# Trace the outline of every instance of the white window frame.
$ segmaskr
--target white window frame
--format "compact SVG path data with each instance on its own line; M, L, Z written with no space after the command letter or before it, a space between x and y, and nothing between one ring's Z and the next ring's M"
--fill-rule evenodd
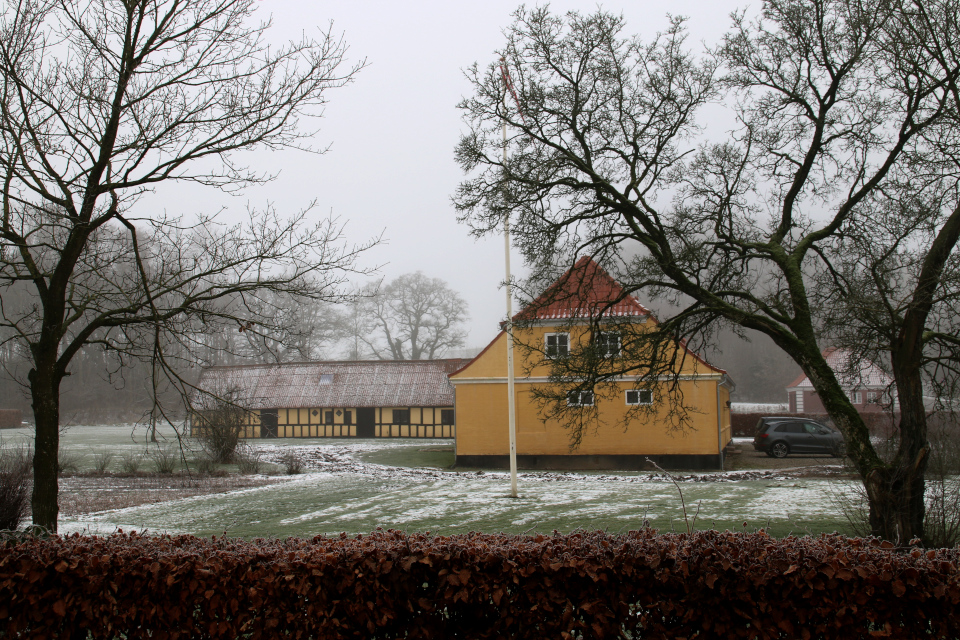
M593 391L576 391L568 392L567 397L567 406L576 407L587 407L594 406L595 400L595 395ZM584 403L584 399L589 395L589 401ZM574 394L576 394L576 400L573 398Z
M622 350L622 337L620 332L597 332L595 340L596 344L601 356L607 358L611 358L620 357ZM609 342L611 338L615 338L616 353L610 353L610 346Z
M625 401L627 405L634 406L647 406L653 404L653 399L652 390L648 389L630 389L625 391ZM643 393L649 394L649 401L645 402L641 401L641 394L645 394ZM637 394L637 402L630 402L630 394L634 393Z
M863 396L861 391L851 391L849 395L852 404L858 405L863 404Z
M563 332L546 333L544 337L544 353L546 358L550 359L565 358L569 356L570 346L569 333ZM551 346L549 343L551 338L555 338L555 343L553 346L553 351L551 354ZM561 337L564 344L561 349L559 342Z
M866 400L867 404L877 404L880 400L881 393L877 391L867 391Z

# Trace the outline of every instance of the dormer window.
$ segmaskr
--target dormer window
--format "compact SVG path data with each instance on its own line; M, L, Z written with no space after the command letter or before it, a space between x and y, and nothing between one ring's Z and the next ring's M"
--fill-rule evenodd
M545 335L545 354L547 358L564 358L569 356L569 333L549 333Z
M614 332L601 332L596 335L596 343L598 356L608 358L619 357L621 354L621 337L620 333Z

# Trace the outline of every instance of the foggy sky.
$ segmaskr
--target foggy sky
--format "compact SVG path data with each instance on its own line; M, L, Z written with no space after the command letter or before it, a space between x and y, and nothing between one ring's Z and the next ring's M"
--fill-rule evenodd
M387 280L415 270L445 280L469 302L468 347L483 347L494 337L505 314L502 236L473 240L466 225L458 224L450 199L463 176L452 154L464 127L455 104L470 91L461 71L477 61L482 67L497 58L495 51L503 45L502 29L509 25L517 3L504 1L473 2L336 0L332 1L262 0L258 8L263 19L274 18L269 40L278 43L326 28L332 20L335 32L343 32L351 61L366 58L368 65L348 87L329 92L329 104L321 120L306 122L305 127L319 129L312 146L330 149L323 156L296 151L250 153L241 158L254 169L280 173L276 180L234 196L194 185L166 184L140 203L146 212L163 209L174 215L223 210L227 221L245 213L248 205L260 208L270 201L280 213L299 210L316 200L316 216L332 213L346 222L349 239L358 243L383 232L384 242L361 259L364 265L383 265L380 274ZM626 16L626 34L638 34L646 41L668 26L667 14L689 16L690 46L698 50L702 41L715 45L730 24L729 13L744 4L682 0L666 4L651 2L607 2L602 8ZM595 10L595 4L564 1L550 3L553 12ZM515 275L523 277L525 271L516 251L512 259ZM724 133L707 129L707 137L714 139Z

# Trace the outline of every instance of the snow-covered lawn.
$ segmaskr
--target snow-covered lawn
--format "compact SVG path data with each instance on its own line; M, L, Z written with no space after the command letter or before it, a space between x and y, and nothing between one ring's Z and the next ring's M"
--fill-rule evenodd
M60 531L108 534L118 529L141 531L253 537L276 537L366 533L378 527L449 534L471 531L544 532L583 529L627 530L642 527L645 522L658 529L683 531L696 518L697 528L752 529L764 527L777 536L849 529L834 502L854 493L850 480L794 477L784 470L677 475L686 506L686 521L677 488L666 477L645 473L520 473L520 498L509 498L509 475L504 472L450 470L443 467L453 462L452 440L311 440L257 441L266 460L276 461L291 449L306 458L307 472L272 484L84 514L61 516ZM96 454L108 448L118 456L144 450L143 433L128 426L74 427L64 434L62 447L87 468ZM3 442L7 446L30 435L6 433ZM172 431L162 435L173 443Z

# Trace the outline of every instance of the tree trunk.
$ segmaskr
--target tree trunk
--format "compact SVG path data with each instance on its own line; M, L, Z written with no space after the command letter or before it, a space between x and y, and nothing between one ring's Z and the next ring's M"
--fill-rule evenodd
M916 460L911 464L901 466L896 463L876 468L869 472L864 482L869 501L869 516L871 532L875 535L898 545L904 545L916 538L922 539L925 510L924 499L924 477L923 470L926 465L926 449L922 449Z
M886 462L879 458L869 441L870 435L862 418L847 398L823 359L810 358L804 369L814 386L827 411L843 434L849 455L855 464L864 484L869 504L869 523L872 535L902 545L915 538L923 539L924 503L924 474L926 467L926 425L922 399L922 387L918 368L909 366L899 369L894 360L894 374L901 402L900 439L899 450L893 461Z
M32 499L32 523L51 532L57 532L58 509L59 396L59 380L53 372L43 372L33 369L29 374L35 423L35 448L33 462L34 477Z
M865 476L865 483L870 501L870 521L872 532L892 541L904 544L915 538L924 539L925 502L924 498L928 448L926 414L923 399L920 350L917 346L919 340L911 340L897 345L892 350L892 370L896 384L900 413L898 450L896 456L885 468L873 470Z

